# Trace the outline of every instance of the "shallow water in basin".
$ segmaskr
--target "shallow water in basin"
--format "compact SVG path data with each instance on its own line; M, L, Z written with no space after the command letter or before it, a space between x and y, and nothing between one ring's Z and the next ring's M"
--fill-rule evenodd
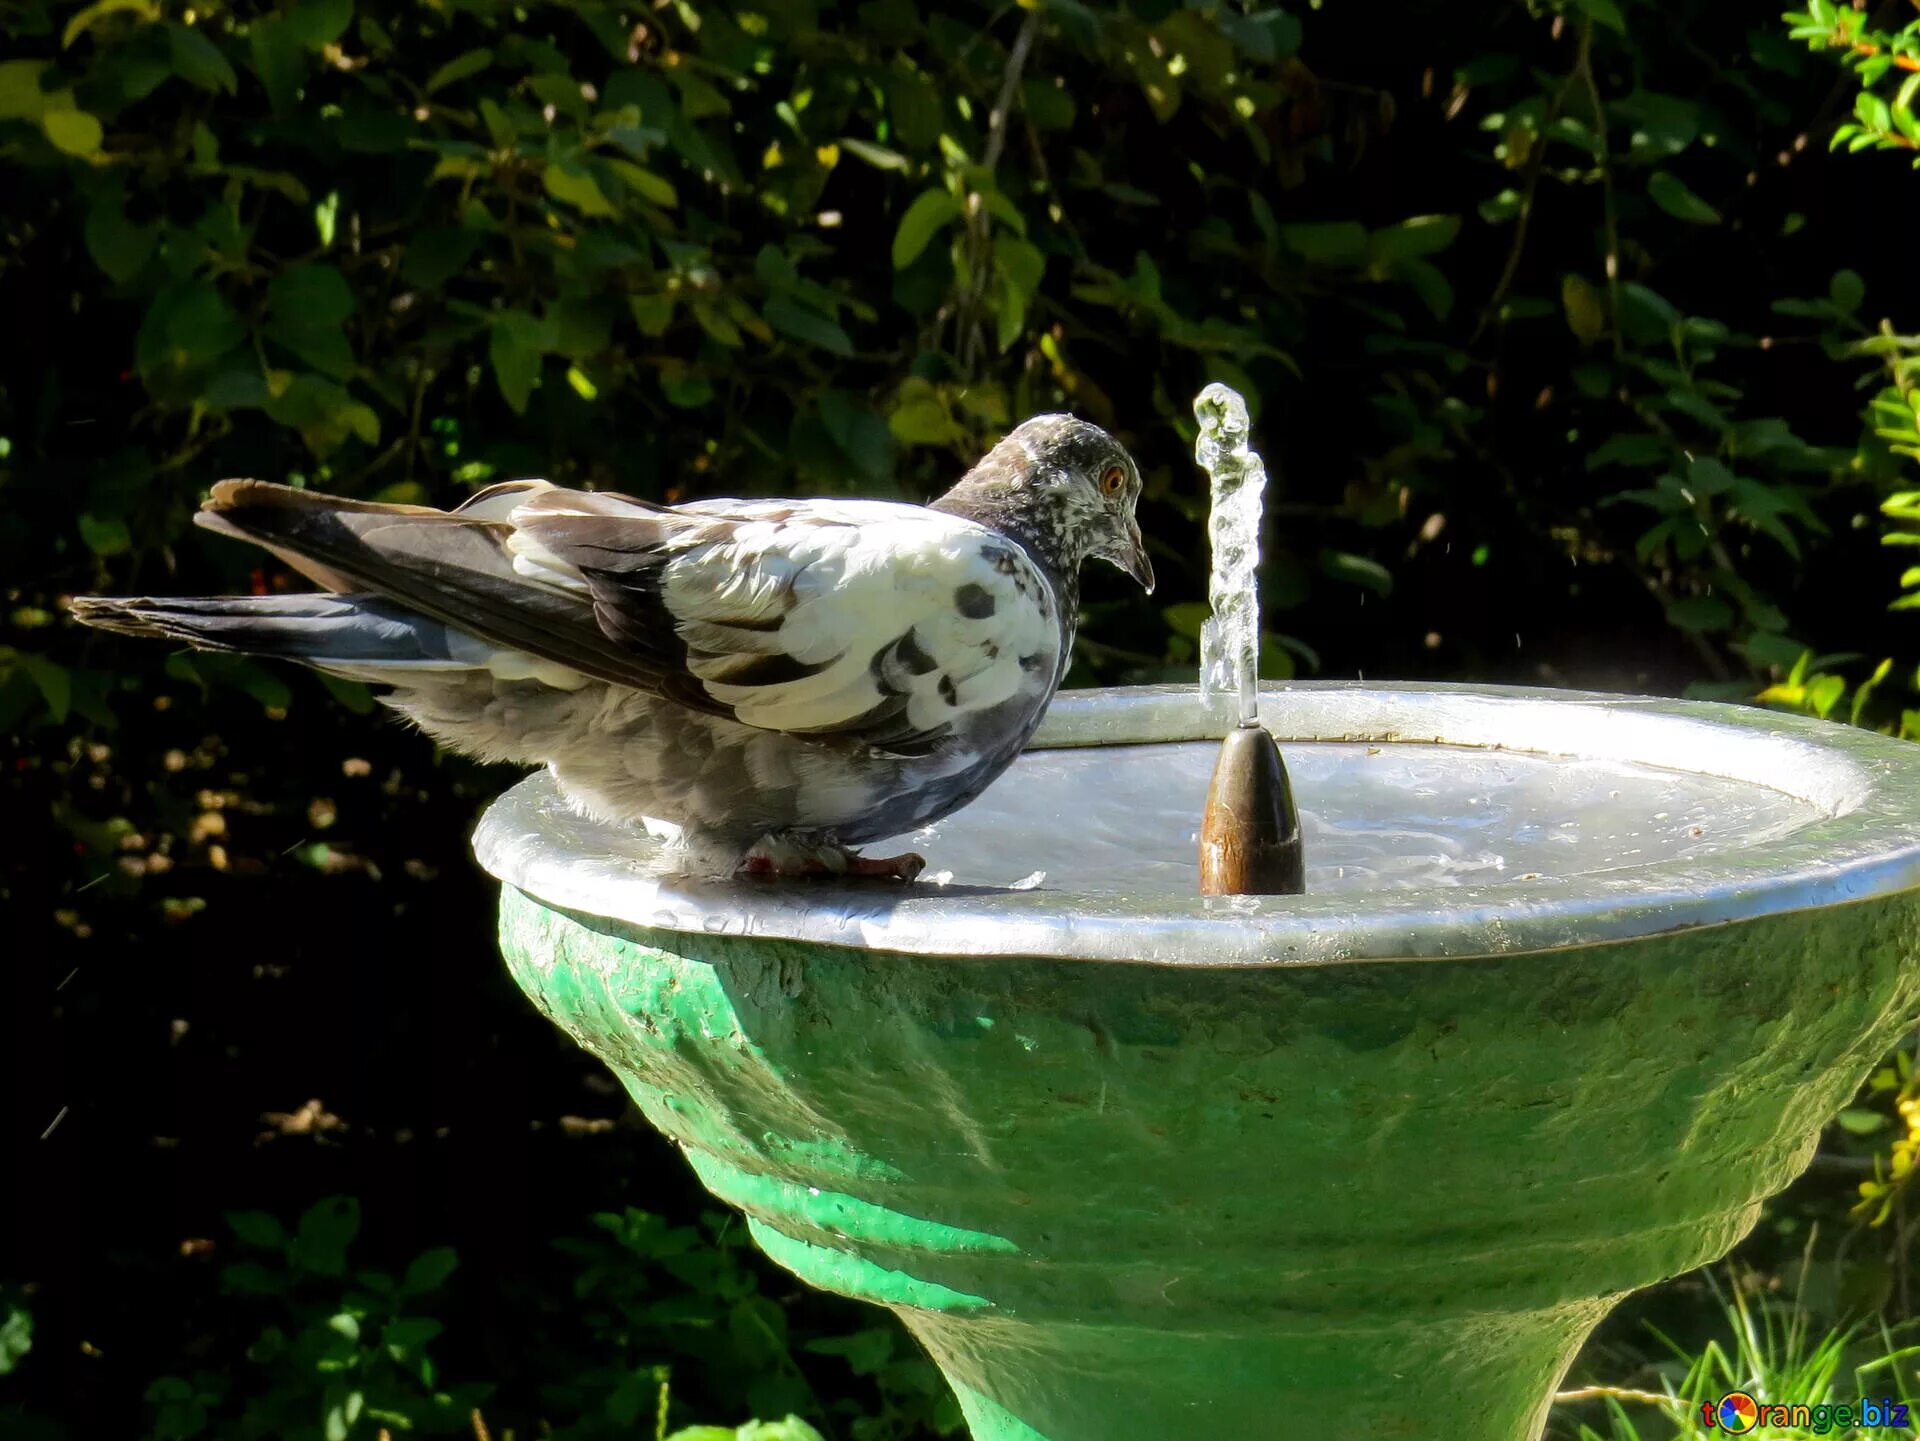
M1818 807L1780 792L1720 777L1634 764L1431 745L1304 742L1282 747L1304 825L1308 893L1526 882L1534 886L1610 870L1682 862L1777 839L1823 817ZM1050 890L1137 896L1160 891L1191 897L1197 891L1197 828L1219 745L1202 742L1030 752L973 805L937 825L868 849L875 855L909 847L927 856L929 877L948 872L955 883L1044 885Z

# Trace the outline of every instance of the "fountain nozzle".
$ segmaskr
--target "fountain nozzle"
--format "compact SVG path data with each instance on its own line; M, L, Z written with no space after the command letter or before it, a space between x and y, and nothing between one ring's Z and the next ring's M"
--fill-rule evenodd
M1300 824L1288 774L1273 736L1259 723L1242 724L1225 735L1211 783L1199 834L1200 890L1203 895L1295 895L1304 893L1304 855Z
M1196 398L1194 409L1199 428L1195 459L1209 476L1212 504L1209 527L1212 544L1211 617L1204 623L1201 639L1201 690L1206 698L1237 698L1238 726L1226 733L1209 791L1200 831L1200 891L1206 895L1287 895L1304 893L1304 856L1299 820L1288 774L1273 737L1258 722L1257 672L1260 640L1257 574L1262 496L1266 482L1265 465L1249 445L1250 416L1244 399L1229 387L1214 382Z

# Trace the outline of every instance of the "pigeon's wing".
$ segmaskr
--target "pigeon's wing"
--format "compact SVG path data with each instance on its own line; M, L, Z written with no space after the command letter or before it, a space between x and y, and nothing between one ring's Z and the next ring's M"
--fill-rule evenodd
M1058 681L1065 635L1052 585L1020 546L975 522L909 505L866 501L716 502L661 510L602 495L548 490L515 507L510 546L521 574L549 586L586 592L602 632L649 665L689 676L706 698L749 725L773 731L854 739L902 754L925 752L973 714L1027 693L1042 700Z
M668 696L706 711L724 710L665 656L629 648L600 628L591 596L581 584L552 584L518 569L512 548L514 510L548 493L570 494L541 481L512 482L486 488L456 511L348 500L256 480L220 481L195 520L209 529L261 545L328 590L374 593L519 656L535 658L566 671ZM581 500L621 508L632 515L665 512L626 497L582 495Z

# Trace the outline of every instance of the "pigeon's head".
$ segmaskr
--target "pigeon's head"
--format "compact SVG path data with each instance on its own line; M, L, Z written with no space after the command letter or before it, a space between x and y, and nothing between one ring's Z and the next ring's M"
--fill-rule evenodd
M966 476L943 503L1019 535L1068 573L1089 558L1104 559L1126 572L1150 592L1155 580L1134 511L1143 486L1138 468L1126 449L1103 429L1064 413L1032 417L1013 430Z

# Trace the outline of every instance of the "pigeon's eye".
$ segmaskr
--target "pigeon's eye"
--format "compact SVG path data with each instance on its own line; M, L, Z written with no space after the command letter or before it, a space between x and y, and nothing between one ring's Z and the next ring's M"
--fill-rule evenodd
M1123 469L1117 465L1108 468L1100 478L1100 489L1103 496L1114 497L1120 493L1124 485L1125 477Z

